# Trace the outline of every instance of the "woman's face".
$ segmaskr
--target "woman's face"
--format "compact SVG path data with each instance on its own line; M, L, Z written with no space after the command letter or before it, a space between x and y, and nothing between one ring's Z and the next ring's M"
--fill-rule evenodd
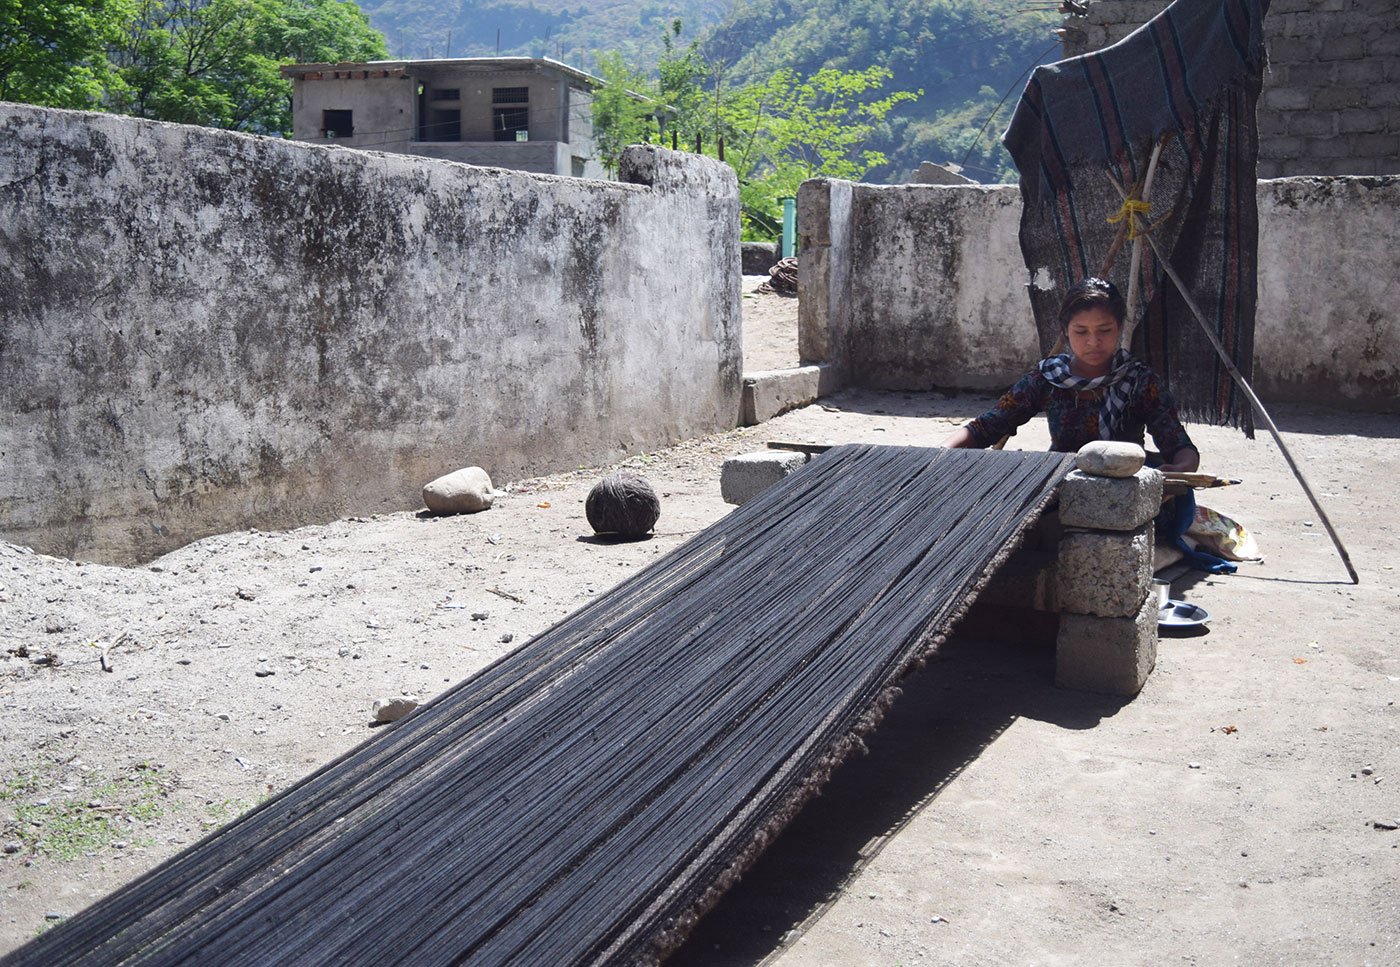
M1071 317L1066 330L1066 336L1074 359L1086 370L1093 372L1106 372L1118 345L1121 327L1113 314L1103 306L1095 306L1079 311Z

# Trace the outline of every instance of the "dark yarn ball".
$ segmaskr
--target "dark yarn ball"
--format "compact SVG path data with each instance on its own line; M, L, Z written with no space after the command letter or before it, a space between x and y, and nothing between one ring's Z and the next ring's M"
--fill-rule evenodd
M646 479L634 473L620 471L609 475L597 483L588 494L585 506L587 520L597 534L613 534L625 537L640 537L651 531L660 515L660 503L655 491Z

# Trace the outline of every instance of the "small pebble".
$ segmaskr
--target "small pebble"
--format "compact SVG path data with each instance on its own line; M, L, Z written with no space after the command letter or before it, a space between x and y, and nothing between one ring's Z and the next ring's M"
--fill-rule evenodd
M272 676L276 674L276 671L273 667L259 667L255 672L256 677L264 678Z
M1197 770L1201 768L1200 762L1190 762L1187 768Z
M500 636L499 641L502 643L511 643L515 636L511 633L505 633Z
M1363 775L1369 776L1373 774L1374 770L1372 766L1366 766L1361 768L1360 773Z
M225 711L220 713L216 713L215 717L221 720L226 722L231 720L231 715Z
M192 663L190 658L181 658L177 659L176 663L183 666L188 666Z
M65 915L59 912L50 911L45 913L45 919L49 921L63 920Z
M1400 821L1394 820L1376 820L1372 823L1374 828L1380 830L1393 830L1400 829Z
M489 619L490 615L489 612L483 611L471 612L471 619L477 621L483 621Z
M11 841L5 843L3 846L3 852L6 854L14 854L22 851L23 847L22 843L18 841Z

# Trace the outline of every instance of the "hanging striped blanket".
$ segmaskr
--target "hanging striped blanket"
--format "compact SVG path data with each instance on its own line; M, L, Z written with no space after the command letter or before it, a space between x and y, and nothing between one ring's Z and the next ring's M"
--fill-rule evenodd
M1036 68L1003 139L1020 172L1023 203L1020 241L1031 281L1029 289L1042 347L1047 350L1059 335L1056 314L1066 287L1084 276L1100 274L1118 227L1108 221L1123 203L1106 172L1126 188L1143 179L1154 144L1165 140L1144 224L1149 226L1243 375L1251 376L1256 299L1257 217L1255 192L1257 149L1255 110L1265 59L1262 22L1270 0L1178 0L1120 42L1100 51ZM1164 378L1185 418L1252 429L1252 413L1182 298L1145 243L1134 352ZM1127 293L1129 258L1120 256L1108 275Z

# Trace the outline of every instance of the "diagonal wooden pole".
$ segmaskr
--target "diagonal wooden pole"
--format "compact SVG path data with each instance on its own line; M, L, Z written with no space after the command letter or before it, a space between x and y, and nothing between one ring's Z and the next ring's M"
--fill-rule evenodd
M1343 544L1329 518L1282 438L1271 417L1210 326L1204 314L1158 244L1152 231L1145 229L1139 235L1147 239L1164 271L1175 285L1232 377L1247 397L1258 415L1267 427L1284 458L1308 498L1330 537L1353 583L1359 585L1359 577ZM1109 178L1123 197L1127 197L1122 187L1110 173Z

